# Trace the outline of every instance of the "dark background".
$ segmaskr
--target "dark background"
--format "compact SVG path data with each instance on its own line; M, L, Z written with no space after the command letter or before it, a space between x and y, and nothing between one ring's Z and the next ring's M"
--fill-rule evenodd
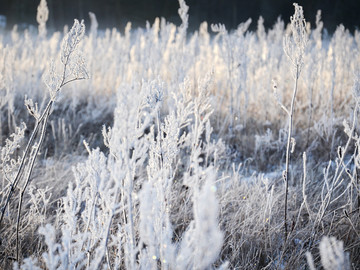
M153 23L155 17L164 17L173 23L181 24L177 12L179 5L177 0L47 0L50 12L47 26L54 30L61 30L65 24L72 25L74 18L84 19L87 26L90 26L88 12L92 11L96 14L100 29L111 27L118 27L121 31L128 21L133 22L133 27L144 26L146 21ZM202 20L211 23L224 23L228 29L236 28L238 24L252 18L252 29L256 29L256 22L261 14L264 18L266 27L272 26L279 15L287 23L294 10L292 4L295 0L187 0L186 2L189 7L189 21L191 30L197 29ZM307 0L298 2L304 9L305 18L314 26L317 9L321 9L325 28L331 33L335 30L337 25L342 24L352 32L360 27L360 0ZM7 28L11 29L15 23L23 28L30 24L37 26L36 18L37 8L40 0L0 0L0 14L7 16Z

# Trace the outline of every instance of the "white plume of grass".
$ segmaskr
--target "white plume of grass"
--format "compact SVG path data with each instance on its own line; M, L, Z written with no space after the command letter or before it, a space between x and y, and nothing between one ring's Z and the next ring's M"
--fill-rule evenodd
M190 224L182 239L179 254L177 255L176 262L178 269L208 269L217 259L223 243L223 234L218 226L218 204L216 196L215 171L211 168L206 169L208 170L202 172L201 179L203 183L202 187L193 190L193 201L194 205L193 209L194 213L194 219Z
M45 38L46 36L47 31L46 27L46 23L48 19L49 13L49 9L48 9L46 0L41 0L39 5L37 9L37 14L36 19L39 25L38 27L39 37L41 38Z
M351 268L349 258L349 254L346 252L344 252L343 242L338 240L334 237L324 236L321 240L319 245L321 260L322 267L326 270L350 270ZM311 253L307 251L306 255L309 266L311 270L315 270L315 265Z

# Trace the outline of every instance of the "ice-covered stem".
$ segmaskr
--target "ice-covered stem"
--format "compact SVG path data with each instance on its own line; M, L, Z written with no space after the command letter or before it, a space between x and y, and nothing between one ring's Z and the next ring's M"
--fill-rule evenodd
M285 201L284 218L284 222L285 242L288 236L287 225L288 187L289 177L289 168L291 152L292 129L295 103L297 90L298 90L298 81L303 64L303 60L304 54L308 39L306 31L306 22L304 18L303 11L302 7L295 3L294 2L295 11L294 15L290 17L292 36L287 35L284 40L284 51L287 56L292 63L293 71L292 69L294 81L293 93L290 106L290 110L286 110L288 117L288 135L286 153L286 158L285 171L283 172L283 176L285 184Z
M47 32L46 27L46 23L48 19L49 11L46 0L41 0L39 5L37 9L37 16L36 18L39 25L38 24L39 37L43 38L45 37Z

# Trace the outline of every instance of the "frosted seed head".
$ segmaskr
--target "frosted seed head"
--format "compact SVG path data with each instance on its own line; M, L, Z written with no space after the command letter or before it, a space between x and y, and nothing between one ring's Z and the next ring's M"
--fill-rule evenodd
M68 62L70 55L76 48L76 47L80 42L82 40L85 33L85 27L83 19L80 24L76 18L72 27L63 40L61 48L62 48L61 53L61 61L64 65Z
M97 33L98 26L98 22L96 18L96 16L93 12L89 12L89 15L91 23L90 32L93 37L96 37Z
M307 29L307 25L303 13L303 8L296 3L294 3L295 10L294 15L290 17L290 24L291 34L285 36L283 44L284 50L285 53L292 63L294 67L293 75L298 78L303 64L303 59L308 40Z
M211 30L216 33L224 34L228 33L227 32L226 28L224 24L211 24Z
M70 72L74 78L81 79L87 79L90 77L87 68L85 59L81 53L75 52L71 57L70 61L69 62L69 68Z
M322 27L321 16L321 10L318 10L316 16L316 25L317 27L320 26Z
M319 250L320 248L321 262L322 264L325 269L351 269L349 268L348 267L348 257L346 253L344 252L343 243L342 241L337 241L334 237L330 237L324 236L326 237L323 237L320 243Z
M43 78L43 81L47 87L49 91L51 99L54 100L55 100L56 94L61 85L61 76L60 78L58 71L57 73L56 67L54 61L51 61L50 66L44 74L42 80Z
M47 6L46 0L41 0L39 5L37 9L37 16L36 18L39 25L38 28L40 38L41 37L45 37L46 35L46 23L48 19L49 11L48 7Z
M37 9L37 18L36 16L37 21L39 24L46 23L48 19L49 11L46 0L41 0L39 5Z
M149 107L154 108L161 104L161 103L163 99L163 83L159 80L155 80L147 84L147 87L149 87L147 91L148 93L146 99L146 101L149 106Z
M189 7L187 6L185 1L183 0L179 0L180 9L179 7L178 12L178 13L181 19L184 26L187 27L188 21L188 13Z
M28 99L26 95L25 98L24 103L27 109L31 116L32 115L35 119L39 119L40 118L40 114L38 109L38 105L36 102L35 105L32 99Z

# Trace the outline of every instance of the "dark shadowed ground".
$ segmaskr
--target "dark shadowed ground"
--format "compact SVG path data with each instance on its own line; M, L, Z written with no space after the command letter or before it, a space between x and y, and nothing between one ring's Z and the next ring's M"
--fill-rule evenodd
M74 18L83 19L89 24L88 11L94 12L97 16L100 28L112 27L123 28L128 21L132 22L134 26L144 26L147 20L152 23L155 17L164 17L168 20L177 23L181 22L177 14L178 0L47 0L50 11L48 26L53 29L60 31L65 24L72 25ZM287 22L293 11L292 0L187 0L186 2L190 7L190 29L196 29L203 20L212 23L224 23L229 28L234 28L240 23L251 17L253 21L252 29L256 28L256 21L261 14L264 18L266 26L271 26L280 15ZM360 27L360 0L306 0L297 2L304 7L306 20L314 24L317 9L322 9L324 25L332 33L341 22L352 32ZM36 25L36 14L37 6L40 0L0 0L0 14L5 15L7 19L7 28L11 28L15 24L19 24L20 28L25 27L29 24Z

